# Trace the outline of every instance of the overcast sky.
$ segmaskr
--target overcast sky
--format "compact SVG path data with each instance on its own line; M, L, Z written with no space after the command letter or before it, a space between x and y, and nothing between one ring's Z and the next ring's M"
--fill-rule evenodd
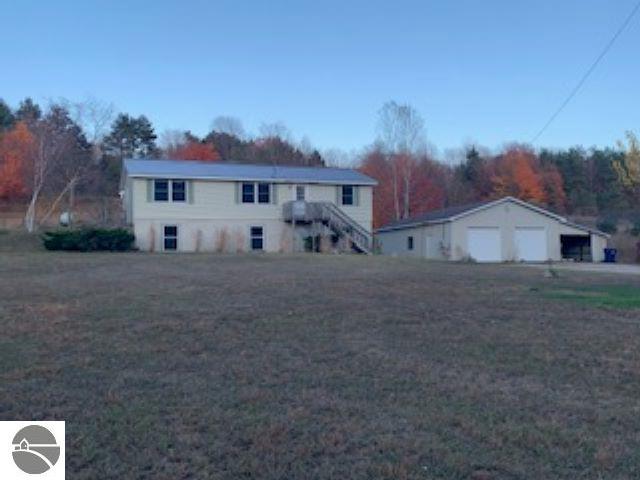
M494 149L509 141L530 141L572 89L632 9L637 0L538 0L534 2L485 0L359 1L135 1L2 1L3 46L0 96L13 106L26 95L40 101L61 96L74 100L90 95L114 103L119 110L149 116L159 133L166 129L188 129L204 135L217 114L240 117L248 131L258 132L261 122L283 121L298 139L306 136L320 148L358 149L374 141L377 111L387 99L411 103L425 118L429 141L442 151L473 141ZM537 146L612 145L628 129L640 130L640 61L640 20L637 16L583 88L538 142Z

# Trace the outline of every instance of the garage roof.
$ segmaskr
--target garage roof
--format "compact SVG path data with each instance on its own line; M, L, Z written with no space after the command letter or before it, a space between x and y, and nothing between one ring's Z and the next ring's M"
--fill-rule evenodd
M512 202L541 214L548 216L566 225L591 233L606 237L610 237L606 233L581 225L573 223L561 216L537 206L518 199L514 197L508 196L501 199L474 203L460 206L451 207L426 213L418 216L393 222L380 228L375 231L380 233L388 231L399 230L433 224L437 224L450 222L488 208L507 202Z
M301 182L310 183L350 185L378 185L375 180L355 170L342 168L282 166L241 164L176 160L140 159L126 159L125 164L126 174L131 177L156 178L176 178L234 181L242 180L251 181Z

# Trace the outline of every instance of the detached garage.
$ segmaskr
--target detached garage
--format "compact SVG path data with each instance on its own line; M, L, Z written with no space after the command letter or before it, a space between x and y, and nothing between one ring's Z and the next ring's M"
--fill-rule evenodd
M594 229L572 223L562 216L512 197L506 197L498 200L445 209L386 225L376 231L376 241L383 254L408 255L441 260L457 260L472 259L479 262L496 262L513 261L536 262L568 260L597 262L603 260L608 235Z

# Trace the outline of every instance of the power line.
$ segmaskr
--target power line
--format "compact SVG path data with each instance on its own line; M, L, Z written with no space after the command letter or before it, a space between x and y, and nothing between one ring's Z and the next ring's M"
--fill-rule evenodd
M628 26L633 18L640 9L640 2L638 2L611 39L577 84L557 110L552 115L547 122L533 138L530 143L535 143L542 135L558 116L575 96L595 69L610 50L618 38Z

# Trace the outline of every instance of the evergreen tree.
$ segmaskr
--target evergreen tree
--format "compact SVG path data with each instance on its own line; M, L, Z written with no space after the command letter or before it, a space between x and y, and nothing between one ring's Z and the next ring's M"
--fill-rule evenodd
M623 158L625 153L609 148L602 150L597 148L591 152L590 162L593 170L593 190L595 194L597 207L599 212L612 212L628 208L628 204L621 184L614 168L614 162L620 162Z
M150 121L143 115L136 118L126 114L120 114L113 123L111 131L108 136L104 138L104 148L106 155L120 160L120 162L126 158L144 157L151 157L158 154L158 150L155 141L157 137Z
M29 97L22 100L15 114L16 120L25 122L29 126L31 127L41 118L42 114L41 108Z
M7 130L14 124L15 118L10 108L4 101L5 100L0 99L0 131Z

